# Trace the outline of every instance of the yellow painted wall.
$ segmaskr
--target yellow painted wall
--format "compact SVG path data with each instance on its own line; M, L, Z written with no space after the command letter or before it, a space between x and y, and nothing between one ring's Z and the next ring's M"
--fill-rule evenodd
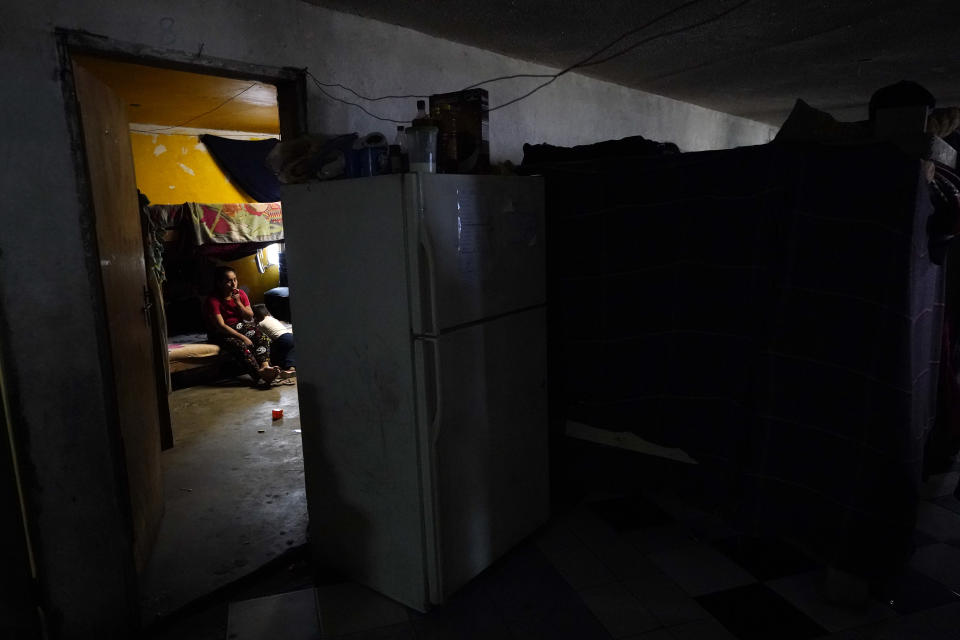
M147 134L131 132L131 140L138 187L153 204L178 204L186 202L225 203L236 202L253 202L251 198L234 185L222 171L196 135Z
M145 194L152 204L178 204L186 202L225 203L254 201L230 181L222 171L196 135L170 134L149 134L130 132L138 188ZM257 268L255 256L249 256L232 262L222 262L235 270L240 284L248 289L251 303L263 303L263 292L279 285L279 271L276 265L270 266L262 275Z

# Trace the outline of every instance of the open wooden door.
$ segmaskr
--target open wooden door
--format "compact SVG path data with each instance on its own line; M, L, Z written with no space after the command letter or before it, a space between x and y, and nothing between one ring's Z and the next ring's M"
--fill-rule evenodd
M115 383L120 429L124 447L132 513L135 560L138 572L145 566L157 534L164 507L160 455L160 413L150 318L151 295L146 280L138 198L125 105L112 90L82 66L82 61L75 60L73 66L77 96L80 106L86 156L92 195Z

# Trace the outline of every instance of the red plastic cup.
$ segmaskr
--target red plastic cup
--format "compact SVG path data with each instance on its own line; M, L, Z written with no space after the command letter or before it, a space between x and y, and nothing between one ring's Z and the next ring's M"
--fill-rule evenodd
M274 420L278 420L283 418L283 410L281 409L276 409L272 410L272 419Z

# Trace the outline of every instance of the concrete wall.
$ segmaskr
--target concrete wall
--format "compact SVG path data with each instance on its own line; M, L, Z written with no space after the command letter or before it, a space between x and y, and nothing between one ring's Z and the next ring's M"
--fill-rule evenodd
M23 449L24 477L50 625L55 637L117 637L134 615L129 529L122 490L122 453L113 419L113 403L95 243L83 211L70 142L54 29L62 26L161 49L191 52L263 65L307 67L323 81L342 82L368 94L425 93L455 89L485 77L542 68L387 25L327 11L295 0L214 0L177 2L102 0L33 1L0 4L0 84L0 139L3 143L0 189L6 199L0 235L0 359L8 385L12 423ZM677 143L686 151L767 142L771 127L586 78L569 75L525 102L491 114L492 158L519 161L522 142L546 142L567 145L636 134ZM391 131L352 108L325 100L313 87L308 111L314 131ZM501 83L489 88L493 106L520 93L528 83ZM381 114L410 118L413 100L372 105Z
M568 146L639 134L658 141L674 141L685 152L767 143L776 131L775 127L570 73L523 101L490 113L490 144L492 161L510 160L516 163L522 159L522 143L545 143ZM367 96L426 94L457 90L483 79L519 73L555 73L556 69L534 65L493 53L429 37L402 28L335 13L322 12L297 34L303 44L326 43L324 51L329 53L304 62L320 82L344 84ZM376 130L390 134L396 125L376 121L355 108L335 102L313 88L317 108L311 110L311 130L329 133ZM491 108L520 96L544 80L535 78L502 81L487 86ZM411 119L415 111L415 99L363 103L373 114L396 119ZM326 88L329 94L355 102L359 99L340 89ZM366 44L367 49L358 48L358 43Z

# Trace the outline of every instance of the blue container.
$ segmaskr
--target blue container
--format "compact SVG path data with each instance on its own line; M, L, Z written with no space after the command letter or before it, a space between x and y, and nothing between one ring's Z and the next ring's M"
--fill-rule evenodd
M350 150L346 164L347 176L353 178L374 176L389 173L389 158L388 147L364 147L366 148Z

